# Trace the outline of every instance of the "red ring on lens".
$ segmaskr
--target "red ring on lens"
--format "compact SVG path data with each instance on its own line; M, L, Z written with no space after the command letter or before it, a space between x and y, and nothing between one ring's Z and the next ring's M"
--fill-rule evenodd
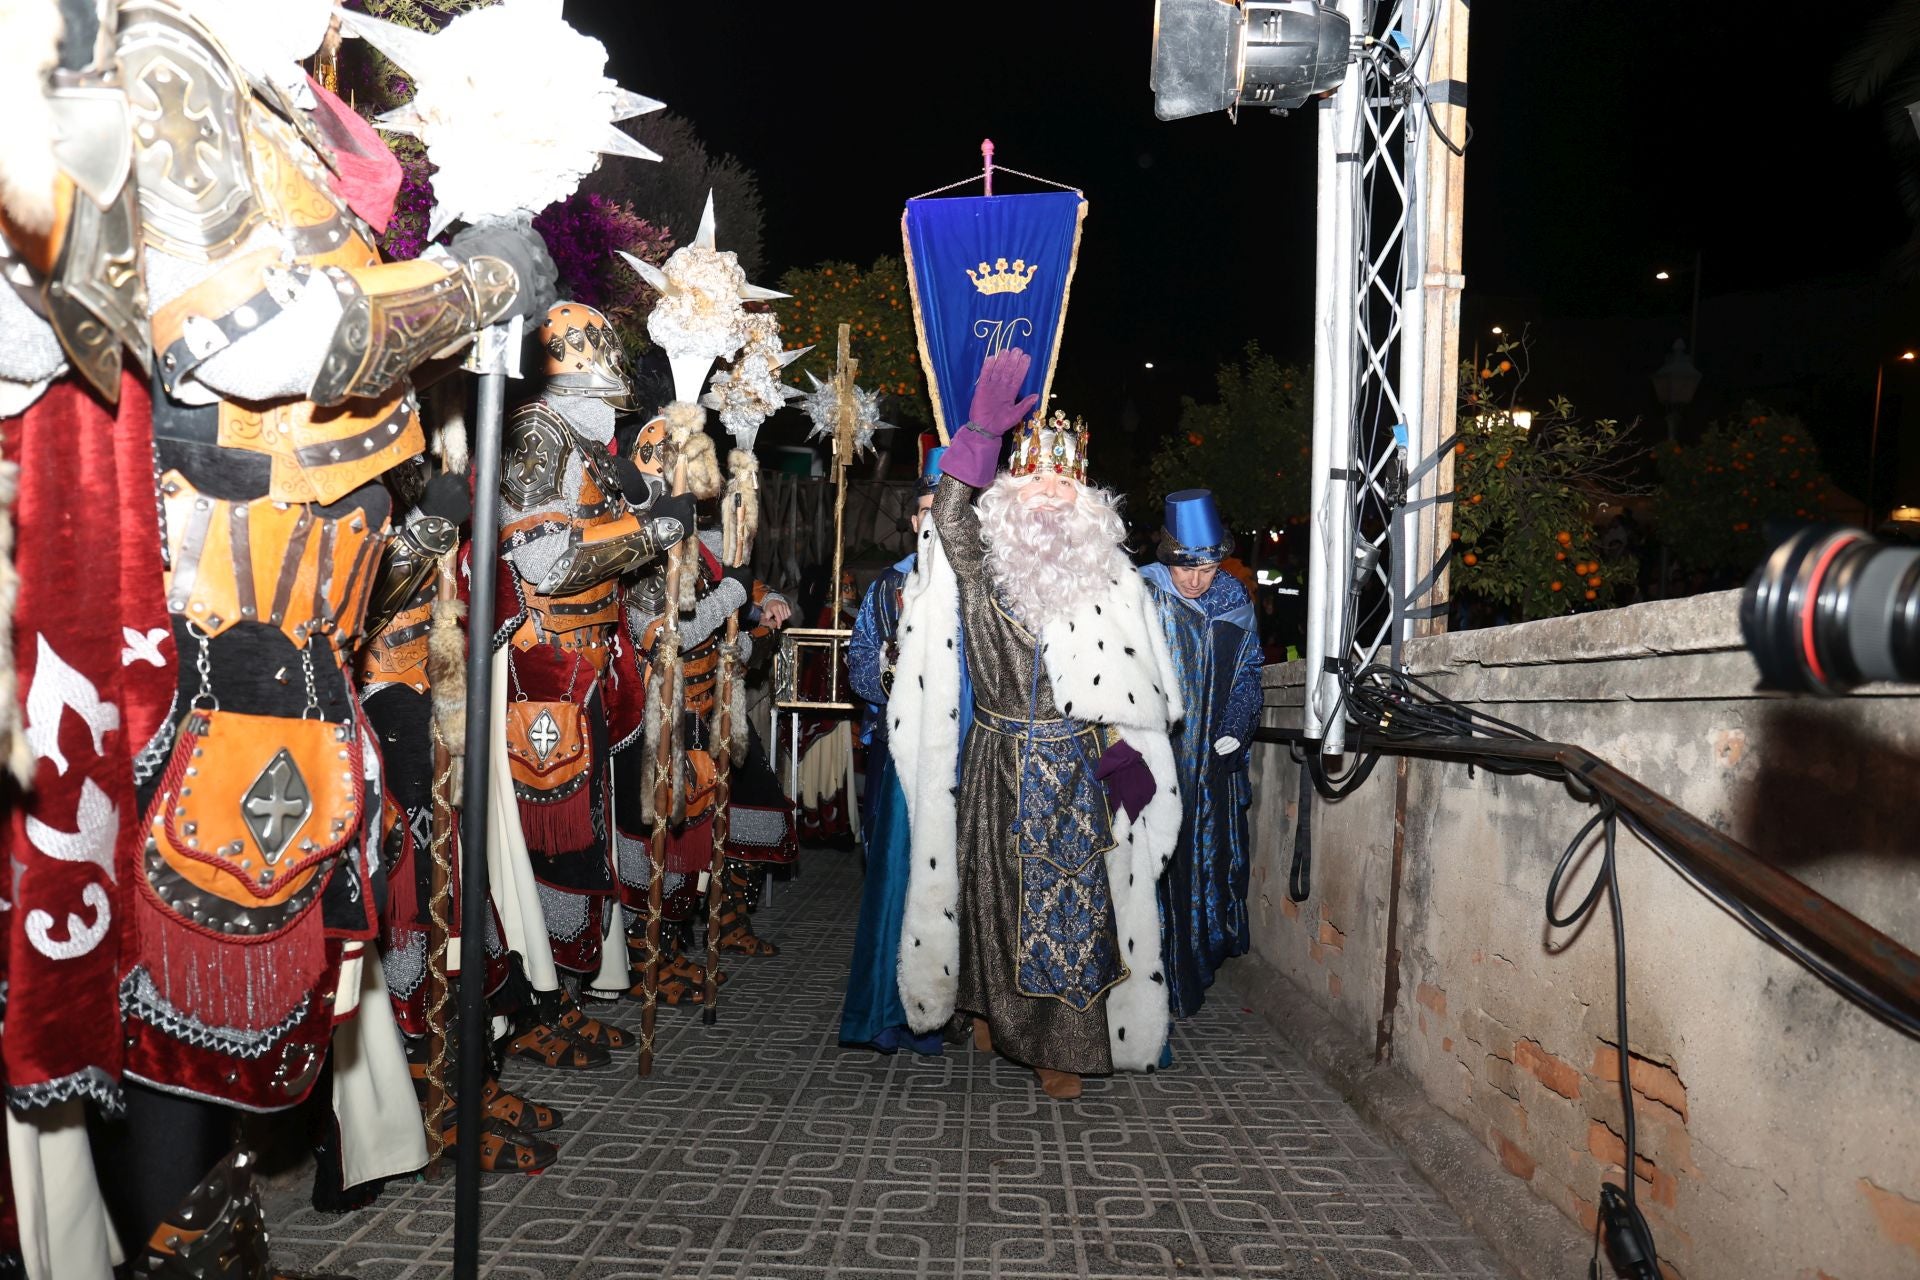
M1803 600L1801 621L1802 659L1815 683L1823 691L1827 690L1828 678L1819 661L1814 635L1814 615L1822 579L1833 561L1843 549L1861 540L1861 534L1846 534L1836 538L1823 549L1808 578L1808 586Z

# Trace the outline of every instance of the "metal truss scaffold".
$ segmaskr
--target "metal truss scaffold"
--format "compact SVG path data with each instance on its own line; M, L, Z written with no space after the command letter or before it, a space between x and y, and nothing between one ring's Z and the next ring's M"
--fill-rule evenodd
M1388 654L1397 666L1403 640L1444 627L1451 524L1451 432L1457 388L1461 155L1464 138L1467 9L1463 0L1340 0L1361 45L1340 89L1318 103L1315 380L1306 731L1328 755L1345 752L1344 676Z

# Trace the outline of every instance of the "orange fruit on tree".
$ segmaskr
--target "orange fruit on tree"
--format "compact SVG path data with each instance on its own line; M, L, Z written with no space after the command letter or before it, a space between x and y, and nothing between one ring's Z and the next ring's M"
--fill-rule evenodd
M1589 589L1584 592L1584 598L1588 601L1593 601L1597 600L1597 590Z
M1555 536L1560 545L1564 547L1570 546L1572 539L1570 531L1563 530L1558 532Z
M1499 372L1504 373L1510 372L1513 366L1510 360L1503 359L1499 362L1498 367Z
M1602 585L1603 579L1600 575L1595 574L1587 578L1587 582L1590 587L1596 588Z
M1564 585L1562 581L1555 579L1550 584L1550 590L1554 592L1560 592Z
M1478 558L1476 554L1469 552L1463 558L1465 565L1472 566L1478 563Z
M1456 443L1454 452L1458 455L1465 454L1467 447L1463 441L1459 443Z
M1469 500L1472 505L1478 505L1483 501L1484 495L1480 493L1474 493Z
M1556 551L1554 557L1557 562L1563 562L1566 558L1566 553L1563 551Z

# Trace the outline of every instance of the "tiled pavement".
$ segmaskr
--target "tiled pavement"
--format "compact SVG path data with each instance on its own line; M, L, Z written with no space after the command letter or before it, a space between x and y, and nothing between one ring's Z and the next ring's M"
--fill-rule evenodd
M1506 1274L1435 1193L1285 1046L1223 990L1174 1034L1175 1067L1153 1075L1090 1080L1078 1103L1048 1101L1027 1071L963 1048L931 1060L841 1049L834 1040L861 885L856 855L809 850L803 877L780 886L755 923L785 948L778 958L737 961L715 1028L703 1027L696 1010L662 1008L655 1077L638 1080L630 1049L610 1068L582 1075L512 1063L508 1085L566 1110L559 1163L541 1176L491 1175L484 1189L483 1273L493 1278L927 1278L1176 1277L1497 1277ZM398 1280L450 1274L451 1180L391 1187L373 1207L344 1217L314 1213L299 1186L267 1204L278 1266ZM613 1018L637 1029L639 1007L627 1004Z

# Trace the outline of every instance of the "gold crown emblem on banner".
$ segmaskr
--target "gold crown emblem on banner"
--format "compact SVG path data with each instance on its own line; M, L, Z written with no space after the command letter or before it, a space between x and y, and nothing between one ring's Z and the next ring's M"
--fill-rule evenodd
M979 293L989 295L1024 292L1038 270L1038 265L1028 267L1023 259L1016 259L1009 268L1008 260L1003 257L997 259L991 272L986 262L979 263L978 270L968 270L967 274Z
M1060 474L1083 484L1086 479L1089 429L1083 418L1069 421L1063 410L1055 410L1050 419L1043 420L1039 412L1015 429L1013 450L1009 465L1009 474L1017 478L1045 472Z

